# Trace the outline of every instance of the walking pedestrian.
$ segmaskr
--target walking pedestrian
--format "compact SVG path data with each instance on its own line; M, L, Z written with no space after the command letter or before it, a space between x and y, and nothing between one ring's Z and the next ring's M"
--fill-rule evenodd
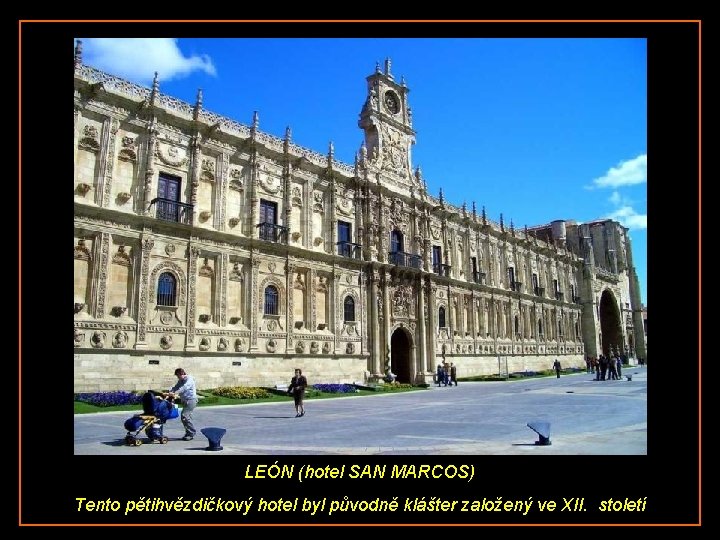
M288 389L288 393L293 395L296 412L296 418L304 416L305 412L304 409L304 397L306 388L308 383L306 377L302 373L301 369L296 368Z
M560 361L557 359L556 358L553 364L553 369L555 369L557 378L560 378L561 366Z

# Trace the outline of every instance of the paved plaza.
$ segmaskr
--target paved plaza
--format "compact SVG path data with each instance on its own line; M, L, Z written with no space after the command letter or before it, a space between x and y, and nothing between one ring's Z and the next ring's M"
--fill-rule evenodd
M422 391L306 401L306 416L296 419L292 398L283 403L261 403L248 405L201 407L195 410L194 421L199 433L193 441L181 441L184 431L179 418L168 421L164 432L171 440L166 444L146 444L136 447L125 446L123 422L133 413L119 412L74 415L74 454L79 455L226 455L230 454L283 455L309 454L388 455L480 454L495 455L529 454L546 455L647 455L647 367L625 367L621 381L593 381L593 375L585 373L505 382L460 382L457 387L433 387ZM208 440L199 432L202 427L221 427L228 430L222 441L223 451L207 452ZM526 426L531 421L545 421L551 424L551 446L534 445L539 436Z

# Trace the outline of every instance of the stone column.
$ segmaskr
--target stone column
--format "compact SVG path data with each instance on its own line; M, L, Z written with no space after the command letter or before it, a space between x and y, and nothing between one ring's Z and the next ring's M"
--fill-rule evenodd
M427 322L429 329L427 336L427 343L426 366L427 371L432 373L436 367L434 366L436 353L437 321L436 286L429 280L424 294L428 294L428 313Z
M427 342L426 327L428 316L425 300L424 283L424 278L420 277L417 286L417 295L418 299L416 321L417 319L418 333L417 345L418 360L416 366L417 372L422 373L426 371L427 360L426 359L426 346Z
M448 287L447 297L448 299L448 311L445 316L449 318L450 338L454 346L454 336L456 331L458 331L455 319L456 319L456 307L454 302L455 298L452 296Z
M149 268L150 258L154 244L154 238L143 235L141 242L141 266L139 282L139 286L137 316L137 338L135 346L136 349L142 349L147 348L146 338L147 302L150 294L149 287Z
M227 227L227 198L229 183L229 163L230 155L224 152L219 156L216 177L216 185L218 185L220 193L217 198L217 207L213 212L217 217L215 227L220 231L225 231Z
M224 327L228 324L227 320L228 282L228 275L230 266L228 253L222 253L218 259L219 267L218 271L214 274L219 277L219 281L218 285L219 293L218 303L219 307L219 326Z
M293 339L292 335L294 330L294 286L293 277L296 267L294 264L289 261L286 264L286 346L286 350L290 351L293 344Z
M105 308L107 284L108 272L109 248L112 236L108 233L102 233L100 236L100 247L99 251L98 264L96 277L97 287L95 301L95 319L101 319L105 317Z
M187 339L185 349L196 349L195 338L196 314L196 296L197 268L197 262L200 252L199 246L189 244L188 249L188 290L186 319L187 321Z
M329 327L333 329L334 339L334 346L336 351L338 350L340 333L341 329L339 313L339 284L341 276L339 272L333 272L332 281L328 285L329 291L328 305L331 306L330 312L328 315L330 320L328 321Z
M106 174L106 170L108 159L111 125L111 119L106 117L103 121L100 138L100 148L98 152L98 165L94 181L96 188L94 194L94 203L99 206L103 206L104 195L104 189Z
M306 291L310 301L310 331L314 333L317 329L317 316L316 312L317 308L316 293L316 287L317 273L315 269L311 269L309 273L309 280L306 286Z
M197 225L198 221L197 200L197 193L199 186L201 167L202 154L201 149L201 137L198 132L193 138L191 142L192 154L192 162L189 176L191 184L191 198L190 202L193 206L192 213L192 225Z
M116 152L115 147L116 134L119 128L119 123L117 119L111 118L109 128L109 133L106 146L103 150L104 166L101 170L101 178L104 175L102 194L102 206L105 207L109 206L112 183L112 178Z
M148 216L152 215L151 200L152 202L152 187L155 170L154 169L154 164L157 141L157 131L155 125L155 119L152 118L147 127L147 144L145 148L145 167L144 176L143 199L143 213Z
M384 346L382 350L383 358L382 368L384 373L384 362L389 360L389 354L391 341L391 337L389 333L391 329L390 300L390 277L383 269L383 278L381 283L383 300L383 326L380 333L384 338Z
M371 354L371 374L377 377L382 377L382 366L380 342L380 319L379 314L382 310L382 302L378 290L379 274L377 270L373 269L370 272L370 295L368 305L370 314Z
M251 255L251 277L249 285L251 292L250 322L251 336L250 350L256 351L258 347L257 343L258 335L258 328L259 322L258 318L259 274L260 259L255 255Z
M361 339L360 353L364 354L368 352L367 320L367 314L365 306L366 284L366 276L365 271L361 269L359 277L359 305L358 307L359 311L356 315L359 313L360 319L359 323L360 327Z
M475 291L473 290L471 295L472 323L472 329L471 329L473 341L473 351L476 351L477 338L479 331L479 319L478 315L479 307L479 300L475 295Z

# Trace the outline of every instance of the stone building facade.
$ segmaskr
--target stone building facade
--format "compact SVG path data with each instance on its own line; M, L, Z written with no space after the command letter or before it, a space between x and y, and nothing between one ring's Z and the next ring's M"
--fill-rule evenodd
M301 367L312 382L376 381L391 371L401 382L431 382L437 363L454 361L462 376L549 368L557 356L564 366L584 366L584 357L613 349L646 356L639 294L627 230L611 220L578 225L562 221L522 230L489 220L484 209L458 207L428 193L419 168L412 170L411 149L415 139L406 84L393 78L389 62L367 77L367 96L358 122L366 137L353 166L335 160L332 144L324 155L293 144L289 128L282 139L260 131L257 113L249 126L204 110L200 91L193 105L160 93L157 75L151 88L142 87L82 64L80 44L75 57L74 112L74 378L76 391L134 390L165 386L175 367L182 366L195 376L201 389L227 385L272 385L289 380L294 367Z

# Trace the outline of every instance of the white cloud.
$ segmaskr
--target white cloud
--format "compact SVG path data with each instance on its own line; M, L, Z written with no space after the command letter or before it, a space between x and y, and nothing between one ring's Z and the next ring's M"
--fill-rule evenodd
M622 203L622 198L618 191L614 191L608 200L614 205L618 205Z
M603 177L595 178L592 182L594 187L601 188L613 188L644 183L647 181L647 154L642 154L632 159L620 162L616 167L611 167Z
M216 70L209 56L203 55L184 56L177 44L177 40L172 38L94 38L83 40L83 62L94 67L121 77L144 83L151 82L157 70L160 81L186 76L197 69L215 77Z
M630 229L647 229L647 214L639 214L630 206L623 206L614 210L608 217L609 218L618 221Z

